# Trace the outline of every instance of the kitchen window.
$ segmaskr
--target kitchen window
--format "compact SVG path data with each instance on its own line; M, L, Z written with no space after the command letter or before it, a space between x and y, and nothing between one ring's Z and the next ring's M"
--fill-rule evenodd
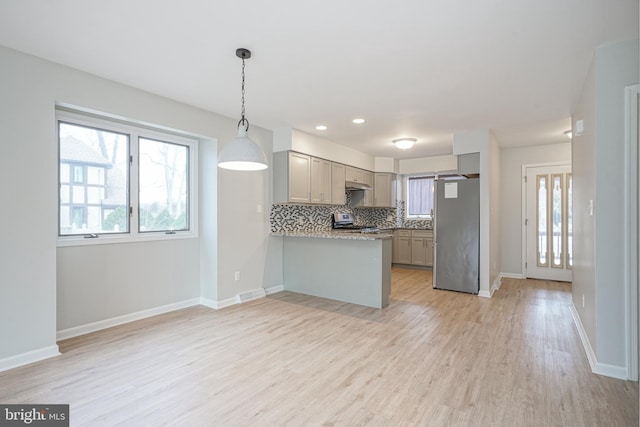
M406 218L432 218L434 206L434 176L415 176L413 177L408 177L406 181Z
M123 242L135 240L152 240L173 238L196 237L196 170L197 142L191 139L133 125L60 110L57 114L59 176L58 228L59 245L68 245Z

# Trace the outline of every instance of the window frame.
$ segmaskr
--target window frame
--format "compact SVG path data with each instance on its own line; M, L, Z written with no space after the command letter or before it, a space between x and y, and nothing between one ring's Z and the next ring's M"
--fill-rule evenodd
M198 238L198 143L197 139L175 132L158 129L153 127L116 119L64 109L56 108L55 121L55 142L57 146L57 173L58 177L57 188L57 247L125 243L164 240ZM69 235L61 235L60 224L60 194L61 189L60 148L59 126L60 122L99 129L129 135L129 148L128 193L127 200L129 212L129 231L114 233L100 233L94 238L87 234ZM188 147L187 208L187 223L189 228L185 230L139 231L139 137ZM73 180L73 171L70 171L70 180Z
M418 174L414 175L409 175L405 176L405 209L404 216L406 220L432 220L434 216L430 214L420 215L413 215L409 214L410 205L409 196L409 180L423 178L432 179L434 191L435 191L435 181L438 177L434 174ZM434 198L432 205L433 205L432 209L435 210L435 193Z

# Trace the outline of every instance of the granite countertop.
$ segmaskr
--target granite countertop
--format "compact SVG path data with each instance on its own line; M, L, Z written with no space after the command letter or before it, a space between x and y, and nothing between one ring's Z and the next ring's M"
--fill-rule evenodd
M335 239L358 240L372 240L389 239L393 237L392 232L368 233L351 232L327 230L322 230L316 231L301 232L303 231L275 232L270 234L275 236L298 237L309 237L314 238Z

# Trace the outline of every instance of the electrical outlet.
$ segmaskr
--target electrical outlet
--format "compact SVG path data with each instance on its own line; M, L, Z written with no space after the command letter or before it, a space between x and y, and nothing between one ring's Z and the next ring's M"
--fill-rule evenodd
M239 281L240 279L240 271L236 271L235 274L235 281Z
M586 295L582 294L582 308L585 308L585 296Z
M263 205L259 204L257 206L257 213L262 213L262 206Z
M305 221L304 217L298 217L298 221L297 219L298 225L304 225Z

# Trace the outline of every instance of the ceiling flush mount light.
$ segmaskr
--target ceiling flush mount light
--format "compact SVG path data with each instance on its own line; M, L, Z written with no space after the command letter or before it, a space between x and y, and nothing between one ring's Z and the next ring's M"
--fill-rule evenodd
M351 121L355 124L361 124L365 122L365 119L361 118L356 118Z
M249 128L249 122L245 116L245 60L251 58L251 53L248 49L240 48L236 50L236 56L242 59L242 75L241 118L238 124L238 135L229 143L223 147L218 156L218 166L225 169L234 170L249 171L262 170L268 167L266 156L260 147L247 136L247 132Z
M570 130L566 130L568 131L563 132L566 137L567 135L567 138L572 139L572 131Z
M399 138L401 139L396 139L392 141L393 143L397 148L405 150L411 148L417 141L417 139L413 138Z
M325 125L318 125L314 128L317 130L318 130L322 131L327 130L327 126Z

